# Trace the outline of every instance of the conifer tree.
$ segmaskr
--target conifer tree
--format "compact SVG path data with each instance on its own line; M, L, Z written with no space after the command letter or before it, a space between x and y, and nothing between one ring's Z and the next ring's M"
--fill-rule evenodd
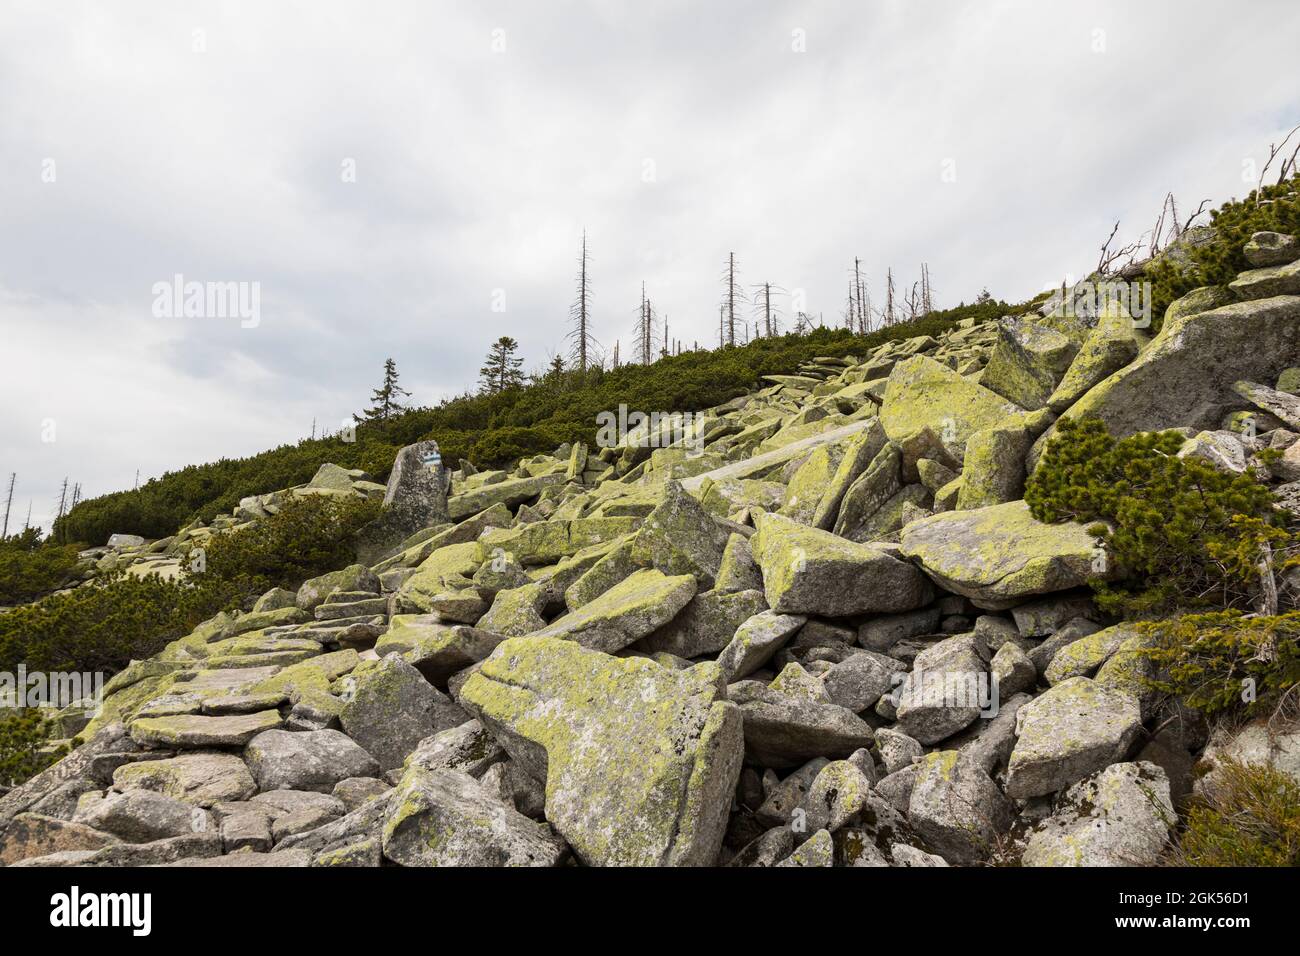
M480 370L480 380L482 391L488 394L496 394L524 384L522 371L523 359L516 356L518 342L510 336L502 336L492 344L484 364Z
M402 403L401 398L409 397L409 393L398 385L398 374L394 360L389 358L385 360L383 381L380 387L372 391L372 405L360 414L353 414L354 420L359 423L386 420L409 409Z

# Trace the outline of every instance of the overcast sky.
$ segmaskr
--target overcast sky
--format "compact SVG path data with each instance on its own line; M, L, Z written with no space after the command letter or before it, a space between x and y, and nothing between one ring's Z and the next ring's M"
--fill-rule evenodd
M878 297L889 265L904 284L928 261L939 306L972 299L982 288L1011 301L1090 269L1115 218L1130 235L1149 227L1167 189L1187 208L1247 192L1243 169L1300 119L1300 5L1291 0L1226 3L806 2L230 2L0 2L0 473L18 472L14 514L48 523L65 474L92 497L189 463L249 454L308 434L313 418L332 428L364 403L389 355L422 405L473 388L486 346L502 333L516 336L531 369L562 349L581 230L590 236L595 336L626 354L643 280L676 339L714 343L722 266L734 250L744 285L767 281L804 294L808 312L838 318L853 257L861 256ZM189 281L258 283L260 318L155 315L155 285L179 274Z

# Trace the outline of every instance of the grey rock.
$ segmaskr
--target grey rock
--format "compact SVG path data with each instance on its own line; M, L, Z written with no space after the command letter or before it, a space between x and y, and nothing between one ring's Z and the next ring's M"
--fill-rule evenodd
M1014 798L1033 797L1057 791L1125 758L1142 725L1138 701L1128 694L1084 677L1076 677L1056 685L1041 696L1020 708L1017 717L1017 741L1009 761L1006 788L1007 795Z
M507 758L505 751L479 721L471 720L455 727L444 730L422 741L407 759L407 765L419 766L429 770L444 769L465 773L479 779L494 764Z
M910 766L924 754L924 748L918 741L899 730L894 728L883 728L876 730L876 739L886 773L891 774Z
M544 825L528 819L466 774L413 767L407 770L392 801L383 827L383 851L386 858L405 866L557 866L566 856L566 846Z
M78 822L112 834L129 843L143 843L205 831L214 826L206 811L184 801L148 790L131 790L121 793L110 793L92 805L88 811L78 815Z
M1252 235L1243 248L1243 253L1248 262L1256 268L1263 268L1282 265L1300 259L1300 245L1295 236L1271 231L1261 231Z
M1172 825L1177 819L1170 797L1169 783L1162 769L1150 762L1117 763L1071 786L1058 800L1052 815L1037 825L1029 837L1021 860L1024 866L1156 866L1167 847Z
M806 616L782 614L769 610L763 610L744 621L736 628L731 639L721 651L718 660L725 681L731 682L748 676L768 663L772 657L807 621Z
M378 775L381 768L377 761L351 738L337 730L298 732L275 730L259 735L245 749L245 758L260 790L308 790L328 792L340 781L350 777Z
M833 758L847 757L860 748L870 746L874 736L870 726L850 710L833 704L796 699L751 682L740 699L733 690L742 685L732 685L732 698L739 701L744 719L744 740L747 759L760 766L778 768L797 766L818 755Z
M399 766L420 741L438 732L465 722L470 719L459 706L435 688L412 666L395 653L391 653L359 677L354 695L343 707L339 720L345 732L379 762L381 769L388 770ZM367 775L350 773L343 776Z
M990 664L990 671L997 684L1000 701L1004 701L1019 693L1032 689L1037 682L1038 672L1032 660L1016 643L1009 641L1001 646L994 655Z
M928 754L920 763L909 803L908 820L929 846L951 863L976 863L988 857L1002 835L1010 829L1014 816L1012 806L985 771L953 750Z
M450 520L447 495L450 484L450 475L442 461L436 440L425 440L403 448L398 452L386 487L381 516L359 530L357 537L358 560L363 564L374 565L392 553L411 535L418 531Z
M804 526L782 515L766 514L760 519L759 530L750 541L754 556L763 573L764 587L769 606L780 613L821 615L827 617L911 610L927 602L933 591L917 568L879 547L853 543L831 533Z
M986 658L987 649L974 634L954 636L934 645L917 655L913 668L899 689L894 700L899 728L923 744L937 743L963 729L996 704L988 678Z

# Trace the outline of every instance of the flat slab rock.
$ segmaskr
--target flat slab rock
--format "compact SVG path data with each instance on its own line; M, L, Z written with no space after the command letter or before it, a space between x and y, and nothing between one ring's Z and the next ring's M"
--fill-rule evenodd
M133 762L118 767L113 775L113 787L118 790L147 789L186 801L200 807L209 807L221 801L243 801L257 792L257 785L243 760L230 753L192 753L164 759Z
M260 733L280 727L283 721L277 710L270 710L249 714L218 716L205 716L190 714L139 719L130 724L131 737L140 745L184 748L227 747L243 746Z
M645 569L630 576L589 603L534 633L538 638L565 638L592 649L613 653L649 635L668 622L694 597L697 587L696 578L689 574L669 576L655 569Z
M918 562L927 574L945 589L969 598L980 608L999 610L1012 607L1030 597L1080 587L1092 579L1104 576L1093 569L1098 543L1082 524L1071 522L1048 524L1035 520L1024 501L1017 501L966 511L945 512L908 524L901 533L902 554Z
M815 757L842 758L871 745L874 735L871 726L853 712L839 705L788 696L755 681L744 681L729 687L729 695L739 703L744 717L744 741L747 758L759 766L777 768L798 766Z
M715 663L674 671L642 658L614 658L565 640L533 637L507 639L462 687L460 699L529 775L546 782L545 816L581 859L591 865L712 865L718 854L742 760L743 740L739 708L722 699L720 673Z

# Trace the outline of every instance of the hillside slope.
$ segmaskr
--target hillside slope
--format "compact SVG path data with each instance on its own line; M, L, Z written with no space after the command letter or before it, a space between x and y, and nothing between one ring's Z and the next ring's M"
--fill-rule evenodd
M403 450L383 493L383 511L372 508L356 539L370 559L267 591L250 610L222 612L130 666L109 683L101 710L80 702L58 713L76 748L60 762L0 797L0 861L7 865L197 863L237 852L288 865L554 865L942 866L1017 863L1040 866L1282 861L1297 843L1247 798L1251 792L1300 794L1294 761L1300 728L1265 719L1300 681L1300 243L1291 235L1252 233L1238 250L1246 265L1224 285L1191 289L1172 302L1155 332L1112 303L1093 309L1084 285L1007 319L954 322L856 355L814 354L761 387L688 415L626 421L597 440L479 470L425 439ZM297 499L346 503L381 497L365 474L324 466L307 486L246 497L232 512L180 532L167 550L182 579L203 580L192 558L254 541ZM125 565L159 560L134 545L113 553Z

